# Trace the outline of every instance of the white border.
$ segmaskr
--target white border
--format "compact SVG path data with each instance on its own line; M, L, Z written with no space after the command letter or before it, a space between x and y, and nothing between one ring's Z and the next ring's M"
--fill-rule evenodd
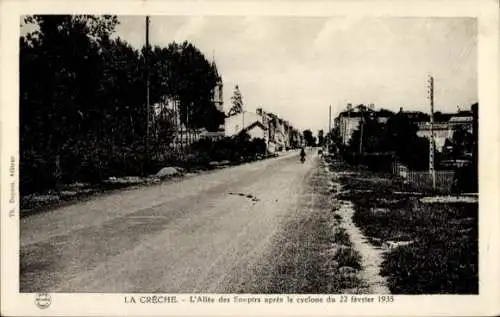
M498 129L499 107L498 49L499 29L498 2L493 0L423 1L299 1L205 1L56 1L2 0L0 4L0 45L1 161L1 250L2 254L1 271L1 315L48 315L52 316L69 315L73 316L90 315L136 315L141 316L164 315L286 315L290 316L309 315L490 315L500 314L500 306L496 302L500 295L498 282L500 278L499 269L499 203L497 195L499 186L498 155L499 133ZM19 262L19 221L17 217L9 218L8 189L9 180L8 169L10 156L14 155L18 159L18 77L19 17L24 14L41 13L85 13L177 15L247 15L292 16L438 16L442 17L469 16L478 17L478 76L480 152L480 296L439 295L429 296L396 296L394 304L378 305L359 304L355 305L273 304L222 304L187 304L123 305L124 294L52 294L52 304L47 310L40 310L34 304L34 294L18 294ZM15 181L19 177L16 169ZM135 294L139 297L145 294Z

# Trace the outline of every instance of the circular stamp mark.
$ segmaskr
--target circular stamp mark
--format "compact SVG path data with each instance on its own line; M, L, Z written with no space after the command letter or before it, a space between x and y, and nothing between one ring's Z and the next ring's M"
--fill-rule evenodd
M39 293L36 295L35 302L36 306L40 308L40 309L44 309L48 308L51 304L52 300L50 295L46 293Z

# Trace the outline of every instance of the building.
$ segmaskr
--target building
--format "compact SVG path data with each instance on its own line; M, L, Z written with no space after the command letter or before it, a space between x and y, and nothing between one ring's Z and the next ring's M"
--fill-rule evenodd
M262 117L254 113L247 111L243 111L243 112L235 114L226 118L224 126L224 135L227 137L232 137L244 132L248 133L252 138L261 138L265 139L267 127L263 123Z
M459 127L460 127L471 133L473 132L473 116L472 111L462 111L458 113L453 115L452 115L448 122L450 130L454 130Z
M223 84L222 79L218 72L215 62L212 62L212 67L217 77L216 85L213 89L213 93L212 94L213 98L212 100L217 109L221 112L224 112L223 97Z
M381 109L377 111L374 110L373 104L368 107L361 104L355 107L348 103L346 110L341 112L334 120L334 128L338 128L343 145L348 145L354 131L358 129L359 125L363 118L367 118L369 117L376 118L378 122L382 123L386 123L387 121L393 114L392 112L384 109Z
M253 138L263 138L265 141L270 152L283 151L300 145L300 134L298 130L294 129L292 125L287 121L279 117L273 113L264 111L262 108L258 108L255 112L245 111L226 117L224 127L225 136L231 137L245 131Z
M456 113L440 113L436 116L439 120L435 120L432 130L429 121L419 122L417 123L418 127L417 135L420 137L431 138L433 130L436 149L438 151L442 151L444 144L445 146L446 139L452 140L455 129L462 128L472 134L473 132L473 115L472 111L460 111Z
M447 113L435 112L433 128L431 130L430 119L430 115L419 111L404 111L400 107L400 113L404 114L409 120L418 126L417 136L430 139L433 131L436 149L438 152L442 150L447 139L451 140L456 129L461 128L474 135L474 108L477 116L477 104L474 104L470 110L460 110L456 113ZM357 130L362 119L368 117L377 118L377 122L386 123L395 113L383 109L375 111L373 107L368 107L361 105L354 107L348 103L347 109L339 114L334 120L334 127L338 129L343 144L348 145L353 133Z
M256 122L259 122L265 127L262 116L252 112L247 111L243 111L243 112L235 114L225 118L224 129L225 136L230 137L234 136L240 133Z
M208 138L214 140L220 139L224 137L224 126L221 126L218 131L213 132L209 131L204 128L193 128L185 125L181 120L179 108L179 101L174 98L165 98L165 100L160 103L154 105L154 113L155 115L153 119L162 115L166 115L170 117L170 124L175 128L174 137L170 145L171 148L178 149L185 149L191 144L199 140Z
M281 118L277 115L273 113L269 112L265 112L262 108L258 108L257 113L262 119L263 124L267 127L266 141L271 152L289 150L292 146L291 139L293 142L293 138L291 135L294 129L289 122Z
M259 121L254 121L253 123L244 128L245 129L241 132L247 133L250 137L252 139L257 139L255 138L264 139L265 141L265 136L267 128Z
M223 89L223 82L221 77L219 74L215 61L212 61L212 67L217 78L215 87L213 88L212 95L213 96L212 101L219 112L225 113L224 112ZM223 131L224 129L224 125L219 126L219 131Z
M417 124L418 128L417 132L417 136L426 138L430 139L433 131L434 135L435 149L440 152L445 144L446 139L451 139L453 135L453 130L450 129L448 122L434 123L432 130L431 127L430 122L419 122Z

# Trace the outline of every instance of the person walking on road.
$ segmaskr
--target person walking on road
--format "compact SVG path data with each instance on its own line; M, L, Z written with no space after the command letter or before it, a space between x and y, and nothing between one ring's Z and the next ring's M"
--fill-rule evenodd
M300 154L300 159L302 163L304 163L306 154L304 149L302 146Z

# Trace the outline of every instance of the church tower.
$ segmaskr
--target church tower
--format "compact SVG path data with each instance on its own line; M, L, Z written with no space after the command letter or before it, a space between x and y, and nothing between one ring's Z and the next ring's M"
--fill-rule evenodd
M216 84L213 91L213 101L215 105L218 110L224 113L223 100L223 84L221 76L219 75L217 67L213 58L212 63L212 67L217 78Z

